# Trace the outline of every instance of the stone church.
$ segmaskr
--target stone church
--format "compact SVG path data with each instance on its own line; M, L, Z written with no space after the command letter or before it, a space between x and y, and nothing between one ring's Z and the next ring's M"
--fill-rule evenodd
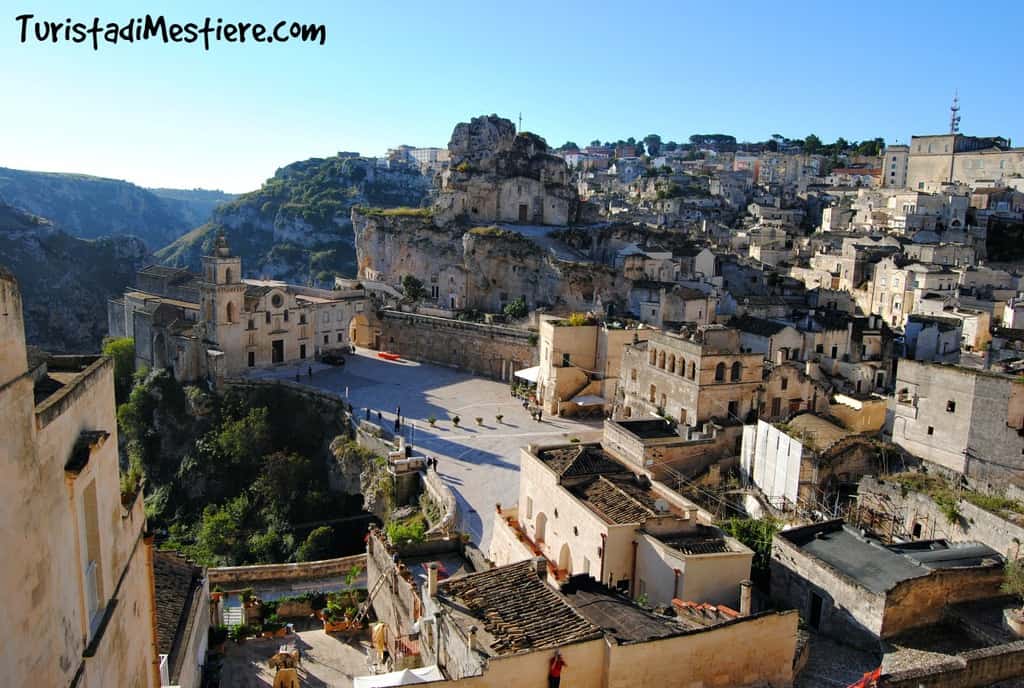
M371 311L369 300L363 288L324 290L269 280L243 279L241 257L233 255L224 237L220 235L211 254L203 257L200 275L178 268L151 265L138 272L135 288L109 303L108 320L110 335L135 339L136 367L170 367L178 380L193 381L206 378L215 381L240 374L251 368L292 365L301 367L328 350L370 345L374 334L370 326Z

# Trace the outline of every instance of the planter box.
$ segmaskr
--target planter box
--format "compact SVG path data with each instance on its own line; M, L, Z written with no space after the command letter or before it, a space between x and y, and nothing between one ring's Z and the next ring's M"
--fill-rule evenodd
M311 602L306 600L300 601L286 601L279 604L277 608L277 617L286 618L307 617L313 614L314 610Z
M325 619L323 620L324 630L327 633L334 633L360 630L362 625L349 620L331 621Z
M275 631L262 631L261 637L266 639L277 638L283 638L288 634L288 630L287 625Z

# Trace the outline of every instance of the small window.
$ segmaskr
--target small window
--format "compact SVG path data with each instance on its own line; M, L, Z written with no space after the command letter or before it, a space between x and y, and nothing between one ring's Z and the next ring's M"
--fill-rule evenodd
M337 335L337 342L339 342L339 343L343 341L343 334L340 332L338 332Z
M247 329L250 330L254 330L255 326L254 319L250 318L249 320L248 318L248 325Z
M934 427L932 426L928 426L927 429L927 435L929 435L930 436L934 434Z
M269 311L265 312L265 320L266 324L270 324L271 320L271 315Z
M300 359L305 359L306 357L306 345L301 343L300 348Z
M636 369L631 369L630 373L630 377L631 381L636 381L637 379L637 373Z
M573 526L573 534L574 536L578 536L579 535L578 528L577 526Z
M249 351L248 354L248 367L254 367L255 365L255 352L253 351Z
M559 514L558 513L557 507L553 512L555 518L558 518Z
M786 390L788 387L788 378L783 377L781 380L781 390Z
M285 322L289 322L289 313L287 309L283 311L283 318Z
M562 367L570 367L570 360L571 356L570 353L562 353Z
M329 335L326 335L326 333L323 337L323 341L324 345L330 344L329 343Z
M531 520L533 513L533 502L532 497L527 496L526 505L526 518Z
M952 400L948 400L946 406L946 411L950 413L955 413L956 407L956 402Z

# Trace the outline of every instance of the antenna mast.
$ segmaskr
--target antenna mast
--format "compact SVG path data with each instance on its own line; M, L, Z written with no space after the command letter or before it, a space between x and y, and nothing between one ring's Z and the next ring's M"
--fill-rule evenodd
M950 109L951 114L950 119L950 134L958 134L959 130L960 120L961 118L959 113L960 109L958 95L956 91Z

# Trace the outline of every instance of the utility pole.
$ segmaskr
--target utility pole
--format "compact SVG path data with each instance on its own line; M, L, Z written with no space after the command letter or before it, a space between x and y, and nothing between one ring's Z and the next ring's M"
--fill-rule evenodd
M517 133L521 133L522 131L522 114L523 113L519 112L518 117L518 124Z

